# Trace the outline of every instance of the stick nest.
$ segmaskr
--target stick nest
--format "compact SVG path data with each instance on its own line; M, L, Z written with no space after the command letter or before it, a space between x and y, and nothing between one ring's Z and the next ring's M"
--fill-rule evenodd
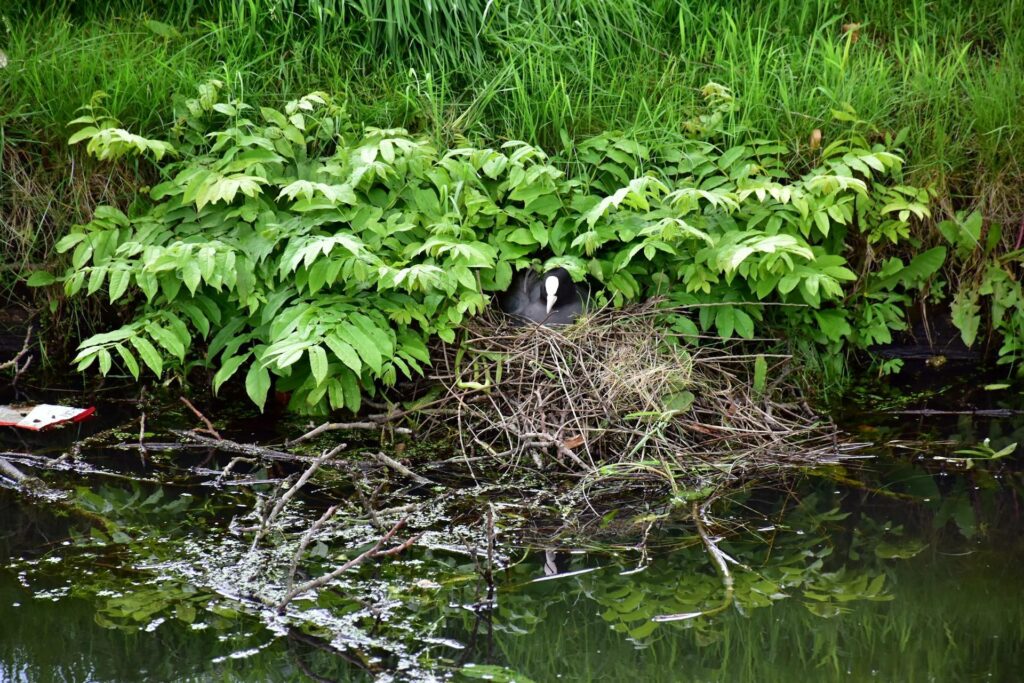
M648 485L654 482L689 500L704 499L723 486L767 471L836 461L857 447L839 439L835 426L815 414L805 405L795 384L786 382L789 357L740 355L736 345L688 346L665 322L667 315L686 315L694 310L667 309L654 302L626 309L601 310L569 327L517 326L498 312L469 321L463 341L441 348L435 368L448 395L464 450L489 459L512 475L524 469ZM755 381L757 363L768 372Z

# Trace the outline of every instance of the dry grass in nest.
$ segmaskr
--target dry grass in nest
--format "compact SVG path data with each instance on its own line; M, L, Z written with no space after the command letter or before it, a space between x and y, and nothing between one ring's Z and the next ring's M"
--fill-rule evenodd
M514 326L500 313L473 319L459 345L442 347L436 368L450 403L465 450L487 458L509 474L530 470L578 477L588 484L617 482L617 490L635 485L665 487L686 500L706 498L728 485L768 470L835 462L857 447L840 439L834 426L808 409L795 386L785 384L786 356L766 357L768 374L758 392L754 386L755 356L745 356L723 346L691 347L676 339L662 319L666 313L685 314L686 310L661 308L654 302L622 310L602 310L570 327Z

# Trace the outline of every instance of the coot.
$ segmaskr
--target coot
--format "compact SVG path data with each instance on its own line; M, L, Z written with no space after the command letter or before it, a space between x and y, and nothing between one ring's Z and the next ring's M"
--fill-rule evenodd
M499 297L499 305L502 311L509 315L524 320L546 325L569 325L584 311L589 292L586 285L576 285L565 268L556 268L542 275L538 274L531 270L526 270L516 273L508 290Z

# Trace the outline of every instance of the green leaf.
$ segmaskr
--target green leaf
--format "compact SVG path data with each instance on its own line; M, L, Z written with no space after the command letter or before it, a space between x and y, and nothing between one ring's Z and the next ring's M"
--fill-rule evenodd
M343 335L344 340L348 343L355 349L362 360L373 372L379 374L381 370L382 358L380 353L374 343L362 330L351 323L343 323L339 329Z
M903 281L909 286L919 286L929 277L941 268L947 253L946 247L938 246L916 255L912 259L901 274Z
M328 362L326 353L321 346L310 346L307 351L311 372L317 385L321 385L327 377L328 369Z
M733 317L734 327L737 334L744 339L752 339L754 336L754 323L752 318L745 311L738 309L733 309Z
M214 376L212 383L214 394L216 395L223 384L231 378L242 364L250 357L251 353L248 352L244 354L232 357L225 361L221 367Z
M86 238L86 234L82 232L73 232L60 239L55 245L54 249L59 253L64 253L77 245Z
M753 380L752 387L754 395L759 397L763 395L766 389L767 371L767 362L765 358L762 354L758 354L755 358Z
M978 293L968 285L957 292L951 305L951 320L960 332L963 342L968 347L972 346L977 337L980 324L980 307L978 303Z
M192 295L194 295L201 281L202 277L200 266L193 258L189 258L183 265L181 274L182 280Z
M336 334L332 333L327 335L324 339L324 342L336 357L345 365L357 374L361 372L362 368L362 364L354 348L349 344L344 341Z
M99 366L101 374L105 376L110 372L112 365L112 358L108 350L104 348L100 348L98 351Z
M135 380L138 380L140 376L140 366L132 353L121 344L116 344L115 348L127 368Z
M158 36L169 39L179 37L180 35L179 31L174 27L162 22L154 20L148 20L144 22L147 29Z
M131 273L126 269L115 269L110 272L108 288L109 290L109 300L112 303L125 294L131 281Z
M691 391L685 390L674 392L665 395L663 399L663 405L666 410L682 412L689 409L695 400L695 396Z
M42 287L52 284L57 281L53 275L46 271L38 270L31 273L27 280L27 285L31 287Z
M730 339L733 334L735 321L734 310L732 306L721 306L717 308L715 318L715 325L718 335L724 339Z
M135 348L143 362L149 367L156 377L160 378L162 375L163 362L161 356L154 346L149 341L143 337L137 335L129 337L129 341Z
M357 376L347 369L343 369L339 376L340 381L344 398L344 402L347 408L354 413L358 413L361 406L361 392Z
M95 126L85 126L77 131L69 137L68 142L69 145L73 145L85 140L93 138L96 134L100 132L100 129Z
M269 372L266 368L262 367L260 363L252 363L246 375L245 386L247 394L250 398L257 406L261 412L263 412L266 401L271 385L271 380Z
M159 345L165 349L172 355L183 361L185 357L186 349L186 344L173 332L154 323L146 325L145 330Z

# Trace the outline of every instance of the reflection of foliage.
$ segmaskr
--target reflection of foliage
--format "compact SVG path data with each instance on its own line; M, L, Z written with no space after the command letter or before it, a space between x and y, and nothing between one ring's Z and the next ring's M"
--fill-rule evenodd
M815 615L829 617L848 611L847 604L856 601L882 601L892 599L885 589L886 576L880 567L863 566L856 568L834 562L831 526L846 519L847 514L835 508L817 512L818 499L811 495L785 518L790 529L774 533L767 558L765 538L747 534L722 544L727 554L748 569L734 573L736 607L743 613L788 599L798 598ZM682 618L712 609L722 602L723 584L714 572L701 545L691 544L653 562L640 573L593 572L550 584L557 590L565 590L565 581L573 581L579 590L603 608L600 614L613 630L638 641L657 637L662 628L693 629L701 641L706 643L721 637L722 623L714 620ZM529 632L545 616L522 612L523 603L517 599L514 605L499 612L503 630ZM567 571L583 568L586 558L571 565ZM671 615L679 615L678 619L654 621Z
M995 679L1016 677L1017 645L1024 636L1024 604L1008 553L1019 558L1024 550L1020 543L998 549L1001 558L993 564L993 551L945 530L947 509L971 508L970 480L960 479L939 491L931 475L912 466L885 479L894 488L920 487L923 476L936 498L908 505L906 497L877 496L875 507L863 508L866 496L835 491L835 483L825 481L821 494L805 496L798 506L783 513L773 527L767 521L761 536L739 535L721 543L723 550L750 569L735 569L736 608L711 619L699 618L663 623L650 622L651 615L696 612L720 601L723 588L698 544L674 550L667 557L656 557L643 571L627 573L627 557L586 574L534 584L520 583L539 568L525 565L512 569L517 587L509 587L499 608L498 639L509 666L536 679L669 681L686 680L966 680L992 674ZM595 559L572 555L560 572L579 570ZM553 643L586 642L570 659ZM741 500L747 519L758 506L754 500ZM943 538L943 555L925 553ZM986 505L978 510L988 518L998 510ZM957 552L966 543L971 552ZM878 601L892 601L881 610Z

